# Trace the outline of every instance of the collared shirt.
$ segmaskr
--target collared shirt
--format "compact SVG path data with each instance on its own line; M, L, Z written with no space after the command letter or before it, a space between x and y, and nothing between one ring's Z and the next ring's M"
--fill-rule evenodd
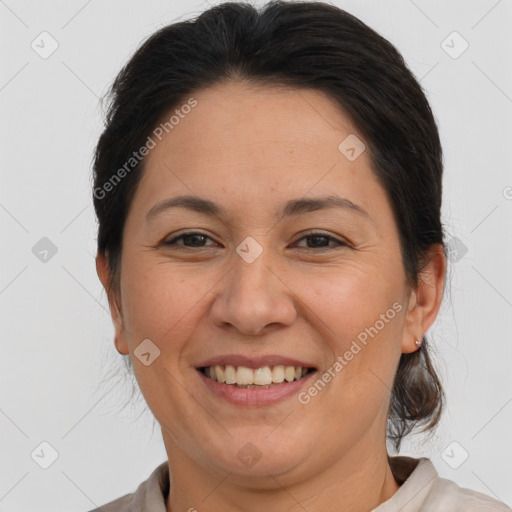
M511 508L503 503L484 494L468 489L460 487L452 481L440 477L429 458L415 458L403 456L389 456L388 458L392 472L400 487L393 496L369 512L512 512ZM158 466L145 481L140 484L135 492L125 495L89 512L166 512L166 501L170 487L168 461Z

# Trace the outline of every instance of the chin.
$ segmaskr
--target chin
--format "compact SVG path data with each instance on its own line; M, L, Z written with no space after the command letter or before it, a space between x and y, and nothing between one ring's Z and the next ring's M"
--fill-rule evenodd
M305 452L304 439L309 438L304 435L293 435L284 430L278 433L279 426L273 432L272 428L267 427L258 429L252 428L244 432L240 430L230 437L227 445L222 444L215 450L208 449L207 459L214 460L218 469L231 473L230 478L246 485L249 477L251 485L273 488L276 483L269 475L276 477L290 473L304 462Z

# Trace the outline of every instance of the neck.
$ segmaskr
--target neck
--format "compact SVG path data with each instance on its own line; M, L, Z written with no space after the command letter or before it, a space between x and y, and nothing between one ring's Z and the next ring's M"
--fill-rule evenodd
M284 510L295 512L306 510L321 510L327 512L367 512L391 498L399 488L389 465L385 441L379 450L362 438L335 464L315 472L313 476L294 478L292 473L274 476L269 474L265 481L259 480L257 485L252 478L248 478L245 485L238 479L234 480L232 472L209 471L203 466L197 464L164 433L164 440L170 463L170 491L166 504L166 512L186 511L233 512L243 510L250 512L276 512Z

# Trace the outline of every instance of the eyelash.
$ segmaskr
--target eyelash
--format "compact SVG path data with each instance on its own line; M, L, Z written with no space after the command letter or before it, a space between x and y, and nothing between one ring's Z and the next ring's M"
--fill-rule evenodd
M298 241L311 237L320 237L328 239L330 241L335 242L338 246L330 247L320 247L316 248L312 247L302 247L302 249L316 250L318 252L324 250L332 250L338 247L348 247L348 244L336 238L321 232L315 231L311 231L303 235ZM161 245L168 246L177 246L176 241L180 240L187 236L198 235L211 239L212 238L203 233L195 231L191 231L183 233L176 237L168 241L163 241ZM206 248L211 246L196 247L180 246L180 248L188 250L189 249L201 249Z

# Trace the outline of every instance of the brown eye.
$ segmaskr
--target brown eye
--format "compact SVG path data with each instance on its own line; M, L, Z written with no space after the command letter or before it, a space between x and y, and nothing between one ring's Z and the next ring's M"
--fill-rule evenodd
M199 232L187 232L180 235L170 240L164 241L162 245L169 246L180 246L190 248L194 248L209 247L203 243L208 239L213 240L208 236ZM176 243L182 239L183 244Z
M302 248L313 249L322 249L326 248L329 249L333 249L340 246L347 246L348 244L329 235L319 232L312 232L304 236L299 241L303 240L307 240L308 246ZM334 242L334 246L329 246L329 242Z

